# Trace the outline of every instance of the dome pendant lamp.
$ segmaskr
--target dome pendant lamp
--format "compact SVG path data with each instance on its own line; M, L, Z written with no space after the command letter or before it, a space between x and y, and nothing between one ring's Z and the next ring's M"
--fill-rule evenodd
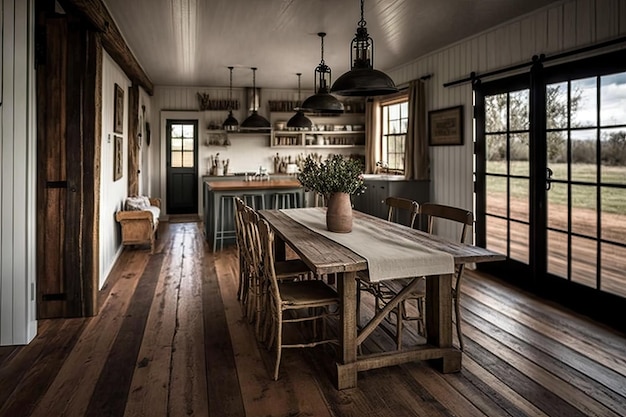
M222 126L224 130L231 132L237 131L239 128L239 123L233 115L232 108L232 91L233 69L235 67L229 66L230 74L229 92L228 115Z
M346 96L373 96L390 94L398 91L392 79L384 73L373 68L373 61L374 47L372 38L368 35L366 25L364 18L364 0L360 0L361 14L361 19L358 23L357 31L354 38L351 43L351 70L345 73L336 80L331 89L331 93Z
M254 98L252 114L242 122L241 127L243 128L256 130L263 129L269 129L271 125L269 121L262 116L257 113L256 104L256 92L255 75L257 68L252 66L253 76L253 90Z
M321 40L321 59L320 63L315 69L314 75L315 83L314 88L315 94L309 97L302 103L301 108L304 112L334 114L343 113L345 107L337 98L330 94L329 87L332 82L332 78L331 69L325 64L324 57L324 38L327 34L319 31L318 35Z
M296 113L287 123L287 128L294 128L300 130L310 130L312 126L312 121L304 115L303 111L298 106ZM302 73L297 73L298 79L298 103L300 104L301 100L300 93L301 84L300 82Z

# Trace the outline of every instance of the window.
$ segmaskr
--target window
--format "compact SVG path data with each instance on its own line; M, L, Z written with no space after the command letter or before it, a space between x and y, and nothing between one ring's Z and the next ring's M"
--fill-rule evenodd
M180 124L176 123L171 125L171 166L179 168L190 168L194 167L195 156L194 152L195 148L194 142L195 142L194 124Z
M408 97L403 97L400 102L397 100L392 103L387 104L385 103L381 104L382 116L382 130L381 151L382 159L387 165L390 170L399 171L404 171L404 160L405 144L408 125Z

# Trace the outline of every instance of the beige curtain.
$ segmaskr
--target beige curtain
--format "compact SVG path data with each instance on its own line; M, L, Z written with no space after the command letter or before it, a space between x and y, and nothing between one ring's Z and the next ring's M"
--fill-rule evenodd
M430 170L429 151L426 128L425 89L423 80L415 80L410 82L409 87L409 115L407 133L407 138L405 148L405 178L413 180L430 180Z
M365 144L365 173L375 173L376 163L380 158L379 153L378 140L380 136L380 111L379 100L375 98L367 98L365 110L365 135L366 139Z

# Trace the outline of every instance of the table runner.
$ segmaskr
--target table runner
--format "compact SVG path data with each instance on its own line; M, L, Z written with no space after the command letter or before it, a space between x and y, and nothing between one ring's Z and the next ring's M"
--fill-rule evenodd
M285 209L279 210L292 219L313 231L326 237L344 246L367 260L369 273L369 281L374 282L392 279L431 275L450 274L454 273L454 259L452 255L433 249L424 246L377 225L357 218L353 219L352 233L336 233L328 231L326 227L325 212L316 208L306 208L304 209Z

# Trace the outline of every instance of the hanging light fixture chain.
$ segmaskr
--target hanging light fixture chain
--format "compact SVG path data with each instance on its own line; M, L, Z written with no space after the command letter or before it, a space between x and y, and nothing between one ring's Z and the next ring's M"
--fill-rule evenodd
M324 56L324 39L325 33L319 33L319 35L321 38L321 65L325 65Z
M360 8L361 18L358 24L358 26L362 28L366 26L366 22L364 19L364 0L361 0L360 3Z

